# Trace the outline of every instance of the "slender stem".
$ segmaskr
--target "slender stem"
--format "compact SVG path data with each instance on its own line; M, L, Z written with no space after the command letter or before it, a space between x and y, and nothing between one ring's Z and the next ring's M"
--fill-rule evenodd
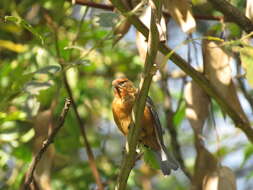
M244 79L245 81L245 78L239 77L237 77L238 85L242 92L245 97L250 105L251 109L252 113L253 111L253 97L250 95L245 86ZM241 68L242 70L241 65L242 65L241 60L239 54L235 54L234 56L235 58L237 69L237 73L238 75L242 75Z
M42 147L33 159L29 167L26 177L24 187L25 190L28 190L30 185L33 181L33 175L36 168L43 155L47 150L50 144L53 143L54 139L59 131L62 127L63 125L68 112L71 105L71 103L70 99L66 99L65 102L64 108L62 110L60 117L59 116L57 127L55 127L52 131L52 132L48 137L43 143Z
M73 109L78 122L80 131L84 141L84 143L88 157L89 164L91 168L92 172L99 190L103 190L104 188L103 184L100 177L96 164L93 152L92 151L91 147L87 138L85 127L85 125L82 119L81 118L79 113L77 109L77 106L73 97L71 89L69 84L65 72L63 75L63 81L67 92L73 105Z
M164 104L164 108L166 116L167 127L166 127L170 134L172 149L173 147L173 152L176 158L180 165L180 167L189 180L192 181L192 176L190 172L185 165L183 157L181 151L181 146L178 140L178 133L176 129L176 127L173 122L173 119L175 114L172 109L171 104L171 97L170 92L168 86L168 75L165 73L169 72L167 70L163 72L162 73L161 89L163 90L165 97Z
M134 127L131 127L128 136L128 140L126 146L126 153L123 158L122 162L122 166L118 177L115 189L118 190L125 190L127 185L127 181L132 168L134 166L136 154L136 146L139 139L139 135L141 128L141 119L143 116L144 109L150 85L151 85L152 79L154 73L152 71L156 56L158 48L159 37L158 30L156 24L156 20L155 9L152 5L151 19L150 26L151 30L148 41L148 47L143 74L143 78L141 82L141 86L139 94L136 100L139 104L134 106Z
M225 17L230 19L230 20L234 22L238 25L244 30L248 33L251 33L253 30L253 24L250 19L246 17L244 13L239 10L239 9L235 7L226 0L208 0L216 9L223 13Z
M46 14L45 17L48 23L53 30L54 31L55 39L55 47L57 56L59 61L63 68L63 74L62 72L63 81L65 88L71 101L73 105L74 112L78 122L80 131L83 138L85 147L86 147L86 151L88 156L88 160L92 173L97 185L99 190L103 190L104 188L102 181L97 168L93 152L92 151L91 147L87 138L87 134L86 134L84 122L82 120L79 113L78 114L77 106L73 97L71 89L66 76L66 72L64 70L64 66L61 62L61 54L58 41L58 28L50 16L51 15ZM80 26L79 29L80 31Z

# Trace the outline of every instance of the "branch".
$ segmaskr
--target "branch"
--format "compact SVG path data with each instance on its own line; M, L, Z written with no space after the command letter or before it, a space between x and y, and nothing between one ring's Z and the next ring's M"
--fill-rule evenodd
M77 106L73 97L71 89L66 76L66 73L63 73L63 79L64 85L68 94L73 105L73 109L78 122L80 131L84 141L84 143L88 157L89 164L91 168L92 172L99 190L103 190L104 188L104 186L101 180L101 178L98 171L93 153L86 134L85 125L81 118L77 109Z
M110 11L113 11L114 10L114 6L112 5L103 4L89 1L85 0L76 0L75 3L81 5L83 5L95 8L102 9Z
M251 109L252 112L253 110L253 97L250 95L245 86L244 79L245 81L245 78L239 77L237 77L238 85L242 92L244 96L247 100L250 105ZM241 60L239 54L237 53L235 53L234 56L236 63L237 61L236 67L237 65L237 75L243 75L241 66L242 66Z
M65 71L64 71L63 71L62 75L63 79L63 83L73 105L74 112L76 116L79 126L80 131L83 138L86 149L86 150L88 157L89 164L93 175L99 190L103 190L104 188L97 168L92 150L87 138L86 132L84 126L84 124L77 110L77 106L74 100L70 86L67 79ZM54 32L54 36L56 53L58 58L59 62L64 70L64 65L61 62L61 57L59 45L58 40L58 27L54 22L50 15L46 13L45 12L44 16L49 26L50 27L51 27ZM76 37L77 37L79 32L78 32ZM71 42L74 43L74 42L75 41Z
M132 126L129 133L128 138L126 145L126 152L124 156L122 161L122 165L117 181L115 189L118 190L125 190L126 188L128 178L132 168L134 166L136 154L136 146L138 142L139 138L139 134L141 130L141 119L143 116L144 108L146 103L146 99L148 94L149 88L151 84L154 73L152 72L154 68L154 64L156 56L158 49L159 35L155 20L156 20L156 16L154 11L154 6L152 6L151 19L150 25L151 31L148 40L148 45L147 54L144 67L143 76L144 77L141 82L141 88L138 96L136 100L139 104L134 106L134 127ZM121 0L112 0L115 4Z
M116 8L113 5L105 4L98 3L85 0L76 0L75 3L77 4L86 6L94 8L101 9L109 11L112 11ZM224 17L222 16L205 15L195 15L197 14L193 15L195 19L202 20L215 20L219 21L220 20L224 20ZM164 11L163 10L163 14L167 17L170 17L170 14Z
M43 155L46 151L50 144L53 143L54 139L59 131L62 127L63 125L68 112L71 105L71 103L70 99L66 99L65 102L64 108L63 108L60 116L58 120L58 124L56 128L54 128L52 132L47 139L43 142L42 147L35 157L33 159L29 167L26 177L24 185L24 189L27 190L28 190L30 185L33 181L33 175L36 168Z
M166 116L167 128L170 134L171 139L171 143L173 150L173 152L176 158L180 165L180 167L189 180L192 181L192 176L188 169L186 168L183 157L181 151L181 146L179 142L177 137L178 135L176 128L176 127L173 122L174 113L171 107L171 97L168 86L168 75L167 69L165 72L161 71L162 76L161 87L164 93L165 97L164 104L164 108Z
M246 135L251 142L253 143L253 128L251 128L250 124L247 120L246 122L243 117L237 113L237 111L233 109L231 105L227 103L226 99L219 94L219 93L203 74L197 71L182 58L182 57L175 53L173 53L170 58L172 61L194 80L207 94L215 99L222 108L222 109L226 111L226 112L234 122L236 126L237 127L241 129ZM120 1L121 0L111 0L113 4L123 15L127 16L129 21L135 26L137 30L143 34L147 39L149 32L149 31L147 27L134 15L129 15L127 14L127 10L124 6ZM169 48L163 43L159 42L158 48L160 52L164 54L164 55L168 55L172 50Z
M239 10L239 9L235 7L227 1L225 0L209 0L210 3L218 10L223 13L226 18L228 18L234 22L238 25L244 30L248 33L252 32L253 30L253 24L250 19L246 17L244 13Z

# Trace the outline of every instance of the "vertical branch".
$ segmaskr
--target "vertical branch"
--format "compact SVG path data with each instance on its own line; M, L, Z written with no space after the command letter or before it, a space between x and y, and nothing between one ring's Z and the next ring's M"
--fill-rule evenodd
M245 79L240 76L242 75L241 66L242 64L240 59L239 54L235 54L234 57L236 61L237 71L237 75L239 75L239 77L237 77L238 84L243 94L247 100L250 105L252 112L253 110L253 98L248 92L246 88L243 80Z
M50 27L53 29L55 37L55 47L57 56L60 63L63 68L63 71L62 76L64 85L70 99L72 103L74 112L78 122L80 131L83 138L85 147L86 147L86 151L88 156L88 161L93 175L99 190L103 190L104 188L100 175L97 168L93 152L92 151L91 147L87 138L86 130L85 129L85 125L81 118L79 112L78 114L77 106L73 97L73 95L69 84L67 79L66 72L65 70L64 72L64 66L61 62L61 57L59 45L58 40L58 28L51 18L48 14L45 14L45 18L47 21ZM85 12L83 17L83 19L86 14L88 12ZM80 31L80 26L79 29Z
M126 144L126 152L124 156L122 161L121 168L117 181L115 189L118 190L125 190L126 188L128 178L132 168L135 163L136 151L136 146L139 139L139 135L141 128L141 118L143 117L143 113L146 102L147 95L152 81L152 78L155 72L154 63L158 49L159 35L156 23L156 13L155 15L156 8L152 1L151 2L152 10L151 14L150 31L148 41L148 47L147 54L144 67L143 76L141 83L140 91L138 96L135 102L138 102L138 107L136 104L134 107L134 118L133 116L134 123L134 127L131 127L128 137L128 140ZM112 2L117 3L122 3L118 0L112 0Z
M65 73L63 73L63 79L64 85L68 94L73 105L73 109L78 122L80 131L84 141L84 143L88 157L89 164L91 168L92 172L99 190L103 190L104 189L103 184L100 177L96 164L93 152L92 151L91 147L87 138L85 127L85 125L80 116L77 109L77 106L74 100L71 89L69 84Z
M26 177L24 185L24 189L26 190L30 189L29 187L30 185L33 181L33 175L36 168L43 155L46 151L51 143L53 143L54 139L59 131L62 127L63 125L68 112L71 104L71 101L68 99L66 99L64 107L59 118L57 127L53 129L52 133L49 136L43 143L42 147L35 157L33 159L29 167Z
M171 140L171 145L173 149L173 152L176 158L180 165L180 167L189 180L192 181L192 176L188 169L186 168L181 151L181 147L177 137L178 137L178 133L177 132L176 127L173 122L174 113L171 107L171 98L169 90L167 85L168 80L168 76L166 73L166 71L162 71L162 76L161 87L163 91L165 96L164 107L165 112L166 116L166 121L167 125L166 127L170 134Z

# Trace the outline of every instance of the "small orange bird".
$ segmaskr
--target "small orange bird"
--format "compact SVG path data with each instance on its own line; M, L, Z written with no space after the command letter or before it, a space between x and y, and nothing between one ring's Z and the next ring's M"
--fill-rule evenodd
M170 175L171 169L175 170L178 168L178 164L173 157L168 151L165 146L163 141L161 124L153 103L151 98L147 97L144 113L142 121L142 128L140 136L140 142L144 145L148 147L155 152L156 157L159 162L162 171L164 175ZM115 122L122 133L126 136L129 131L129 127L132 121L131 113L138 93L137 89L131 81L126 78L118 78L113 81L112 84L114 88L114 99L112 105L112 109Z

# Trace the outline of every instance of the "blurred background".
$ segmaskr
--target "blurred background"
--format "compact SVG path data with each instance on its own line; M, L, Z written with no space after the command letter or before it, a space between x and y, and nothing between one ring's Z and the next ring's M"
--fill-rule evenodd
M116 41L115 30L117 23L122 23L122 19L117 12L113 12L105 7L96 8L79 4L74 4L70 1L64 0L53 1L49 0L1 0L0 5L0 145L0 189L19 189L24 181L24 177L32 158L39 150L43 142L56 125L57 120L64 105L65 98L72 94L81 122L77 119L75 109L70 109L63 127L57 135L54 142L48 149L36 170L35 180L41 185L41 189L65 189L69 190L84 189L96 189L97 185L89 164L89 156L87 152L87 141L92 151L98 172L105 189L113 189L120 169L125 139L118 130L113 120L111 109L111 103L113 98L111 81L120 76L126 76L138 86L144 63L136 46L136 31L133 26L129 26L122 39ZM187 103L184 97L185 86L191 79L169 60L163 70L155 75L149 94L155 102L164 130L164 137L167 147L176 154L176 159L181 158L180 164L184 163L184 170L176 170L168 177L164 177L161 172L154 167L148 155L137 162L128 180L129 189L133 190L144 189L153 189L162 190L169 189L180 190L193 188L191 180L196 178L196 159L197 155L192 127L186 116ZM231 119L225 115L216 102L212 101L210 114L206 120L203 131L204 146L222 166L229 167L236 179L237 189L242 190L251 190L253 186L253 147L242 131L235 127ZM205 0L194 0L192 11L200 16L196 20L196 30L190 34L184 32L173 18L166 17L168 40L168 46L173 49L195 68L199 70L203 68L202 38L211 28L215 30L216 37L228 40L240 39L243 29L232 23L226 23L221 19L222 15L213 8ZM252 89L245 79L236 77L243 71L235 58L229 62L241 105L248 118L252 121ZM244 12L246 4L246 0L232 0L233 5ZM91 2L109 5L109 2L97 1ZM208 161L203 165L209 165Z

